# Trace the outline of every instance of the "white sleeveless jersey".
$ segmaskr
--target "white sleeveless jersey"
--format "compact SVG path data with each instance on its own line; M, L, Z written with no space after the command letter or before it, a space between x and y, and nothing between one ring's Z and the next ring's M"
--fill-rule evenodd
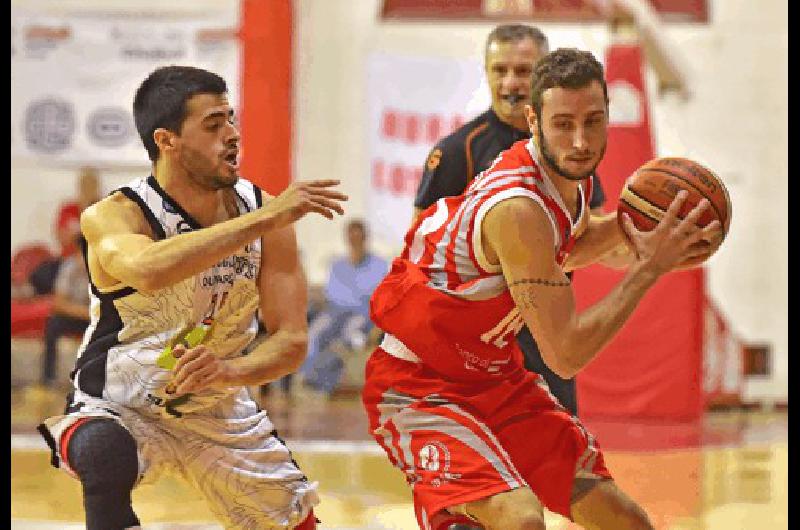
M75 387L84 393L146 412L178 416L183 413L206 409L227 395L240 391L240 386L226 391L205 391L172 401L164 389L173 373L156 365L157 358L176 336L196 328L209 330L202 343L222 359L239 356L256 335L259 296L257 283L261 259L261 242L258 238L203 272L166 288L151 292L141 292L123 284L101 291L91 281L91 321L79 350L76 365L71 375ZM138 178L118 190L138 204L157 239L164 239L202 227L161 188L155 178ZM257 186L241 178L234 187L239 213L244 214L261 206L261 192Z

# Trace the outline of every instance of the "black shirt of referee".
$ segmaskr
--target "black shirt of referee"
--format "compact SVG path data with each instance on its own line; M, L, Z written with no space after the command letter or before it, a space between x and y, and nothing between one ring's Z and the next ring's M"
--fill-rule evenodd
M437 143L428 156L414 203L415 208L425 209L443 197L461 195L476 175L488 168L498 155L517 141L530 138L530 132L519 130L501 121L493 110L489 109ZM575 379L562 379L547 367L529 330L526 325L516 337L524 356L526 369L541 374L547 382L551 392L568 411L577 416L577 405ZM599 180L593 175L593 191L589 207L594 208L603 205L605 199Z

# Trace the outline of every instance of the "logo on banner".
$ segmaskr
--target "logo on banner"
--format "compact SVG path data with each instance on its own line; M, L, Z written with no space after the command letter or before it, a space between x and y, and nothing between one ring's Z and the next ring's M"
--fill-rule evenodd
M622 80L618 80L608 84L609 106L609 124L613 126L641 126L643 123L643 107L642 92L638 88L626 81Z
M43 59L47 57L49 53L56 49L62 44L68 42L72 36L72 28L68 25L56 27L41 25L30 25L25 27L24 36L24 47L27 58L34 59Z
M46 98L31 102L26 110L24 125L26 144L30 150L43 153L56 153L71 147L75 128L75 114L73 106L69 101L58 98Z
M127 143L132 137L133 127L132 120L128 112L124 109L120 107L103 107L95 110L88 116L86 131L88 136L95 144L105 147L118 147Z

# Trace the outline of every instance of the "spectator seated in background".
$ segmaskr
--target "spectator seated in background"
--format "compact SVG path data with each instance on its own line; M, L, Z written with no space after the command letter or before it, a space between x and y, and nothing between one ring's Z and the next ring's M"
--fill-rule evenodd
M90 321L90 310L89 279L84 260L80 253L73 253L63 259L56 277L51 312L45 323L43 365L41 382L43 386L52 387L56 383L57 373L57 344L60 337L71 335L79 335L84 333ZM82 239L77 237L78 242Z
M347 225L345 234L348 248L348 255L334 260L325 289L325 304L309 323L309 342L307 358L300 371L305 384L310 389L330 396L340 381L344 366L342 355L349 350L357 350L365 347L369 339L373 326L369 318L369 300L374 289L387 273L388 262L368 251L366 226L362 220L352 220Z
M78 249L76 242L80 235L80 215L87 207L100 200L100 183L97 169L90 167L83 167L80 171L77 182L77 195L61 204L56 219L54 229L59 246L58 255L41 263L32 273L29 281L36 295L52 294L59 268L67 258L76 254Z
M78 248L76 236L80 235L80 215L87 207L100 200L100 182L97 170L92 167L83 167L80 171L77 182L77 194L75 198L68 200L61 204L56 221L55 229L63 258L78 252Z
M50 249L43 243L34 242L21 245L15 249L12 255L10 268L11 284L11 338L42 338L46 318L50 313L52 301L50 296L38 296L31 279L33 272L43 263L53 258Z

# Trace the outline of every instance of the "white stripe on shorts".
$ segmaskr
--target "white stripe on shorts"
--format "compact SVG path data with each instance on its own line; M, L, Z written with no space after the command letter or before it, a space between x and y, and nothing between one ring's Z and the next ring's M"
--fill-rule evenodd
M453 438L475 451L490 463L511 489L517 488L525 485L518 472L508 458L508 456L498 444L497 446L502 455L467 427L448 417L439 415L410 408L405 408L390 419L400 434L399 443L406 454L413 454L411 447L411 437L415 431L437 431ZM489 430L477 420L460 414L463 419L476 424L484 433Z

